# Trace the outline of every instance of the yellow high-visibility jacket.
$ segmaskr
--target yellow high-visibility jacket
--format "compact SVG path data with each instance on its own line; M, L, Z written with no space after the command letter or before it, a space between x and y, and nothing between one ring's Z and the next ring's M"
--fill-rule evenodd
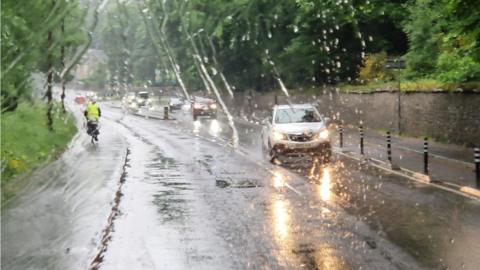
M100 109L96 103L89 102L85 111L85 115L88 120L98 120L101 115L101 113Z

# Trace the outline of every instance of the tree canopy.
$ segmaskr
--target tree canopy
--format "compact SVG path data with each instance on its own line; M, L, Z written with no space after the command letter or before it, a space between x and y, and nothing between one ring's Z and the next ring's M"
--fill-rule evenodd
M48 69L48 54L52 59L53 66L58 78L63 68L61 57L61 46L64 50L65 58L70 59L76 52L78 46L87 42L86 33L83 27L87 8L81 6L78 2L63 0L40 1L32 0L17 1L7 0L1 2L1 14L2 22L1 35L2 39L1 50L2 54L1 65L1 96L2 112L14 110L22 98L28 98L31 90L31 74L36 71L47 73ZM64 30L60 31L63 24ZM48 39L51 32L51 40Z
M143 0L139 1L111 0L103 12L100 26L97 30L98 46L105 51L109 62L94 75L117 90L128 89L128 85L177 84L184 89L209 90L209 76L228 92L250 89L265 91L281 87L283 83L288 87L302 87L334 85L342 83L355 84L362 83L365 78L376 80L392 79L392 75L380 68L373 68L376 64L371 60L385 61L390 57L406 59L407 68L401 75L407 79L433 79L448 83L480 81L480 8L474 0L296 0L287 1L265 0ZM63 0L51 0L51 5L32 0L19 1L2 1L2 107L7 110L14 107L17 99L29 92L28 78L33 71L46 71L46 51L53 52L55 70L60 69L59 46L66 46L68 55L72 55L80 44L88 39L83 28L87 9L79 2ZM47 33L53 29L54 42L47 46ZM63 35L58 30L62 21L67 27ZM379 74L367 74L379 70Z

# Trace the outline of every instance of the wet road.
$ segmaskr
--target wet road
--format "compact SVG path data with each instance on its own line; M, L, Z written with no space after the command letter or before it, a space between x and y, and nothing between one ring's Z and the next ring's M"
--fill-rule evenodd
M188 112L176 112L176 121L163 121L122 114L120 110L104 106L100 146L90 146L85 135L79 136L61 159L33 176L39 186L30 187L4 210L2 216L2 269L84 269L90 267L105 269L445 269L477 269L480 264L480 202L398 177L338 156L328 167L312 166L307 161L296 161L277 166L266 163L261 156L259 141L259 127L246 123L237 123L240 139L240 149L234 152L229 145L230 130L223 120L203 120L193 123Z

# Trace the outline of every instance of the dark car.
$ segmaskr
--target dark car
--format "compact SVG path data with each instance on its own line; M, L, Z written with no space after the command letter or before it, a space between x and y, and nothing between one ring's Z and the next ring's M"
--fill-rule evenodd
M207 116L211 118L215 119L217 115L217 105L215 101L215 100L209 98L199 97L194 97L192 100L192 113L194 121L196 121L197 120L199 116Z
M169 98L169 103L171 111L172 110L180 110L184 104L184 102L182 98L175 96L173 96Z

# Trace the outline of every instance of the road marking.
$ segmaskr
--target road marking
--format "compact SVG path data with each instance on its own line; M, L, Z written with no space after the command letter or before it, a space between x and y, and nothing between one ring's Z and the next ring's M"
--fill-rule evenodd
M480 198L480 190L470 187L466 186L465 186L460 189L461 191L477 197Z

